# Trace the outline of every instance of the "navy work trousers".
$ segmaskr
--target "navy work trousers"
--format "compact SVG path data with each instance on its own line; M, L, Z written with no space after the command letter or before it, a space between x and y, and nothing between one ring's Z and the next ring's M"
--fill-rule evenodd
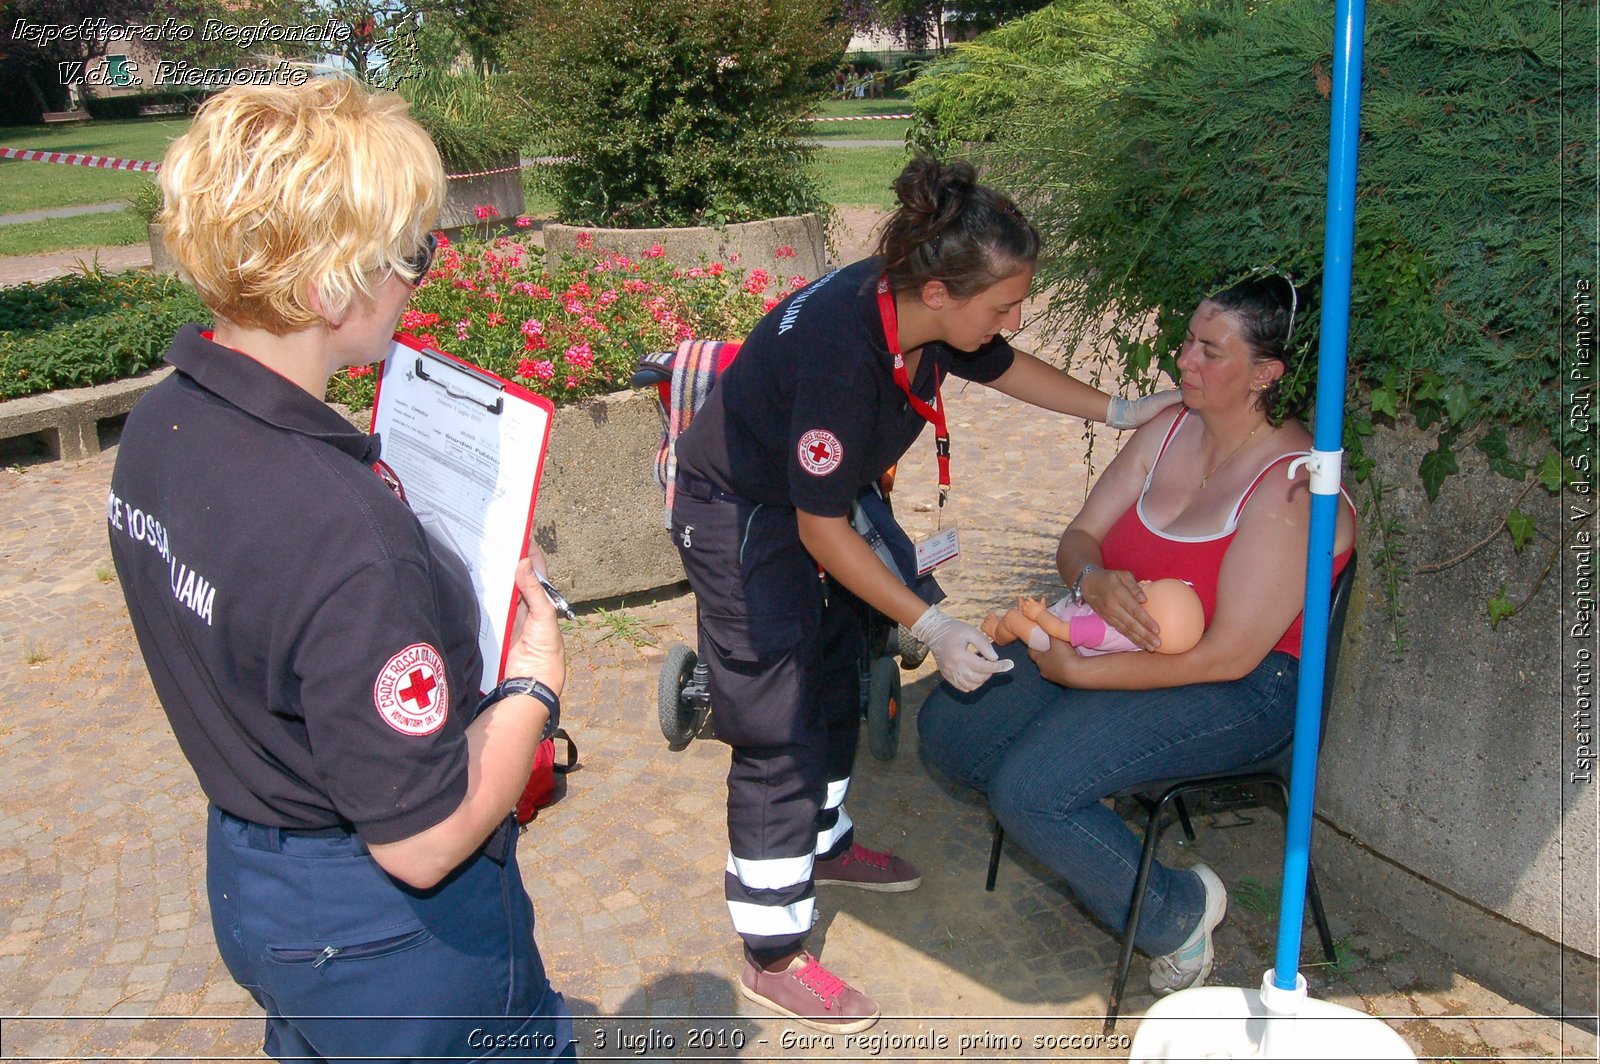
M771 959L801 948L815 920L813 861L846 851L854 841L851 820L843 808L860 726L860 666L865 646L860 602L825 583L800 541L794 509L755 504L728 496L680 473L671 529L697 600L699 654L710 670L712 713L717 735L734 748L726 786L729 853L724 887L733 924L752 956Z
M534 914L515 862L515 823L500 828L485 846L432 891L413 891L386 875L355 835L287 832L238 819L212 806L209 814L207 882L214 930L222 957L236 981L253 995L267 1013L264 1052L277 1059L318 1060L353 1058L405 1061L450 1058L508 1057L543 1059L574 1056L570 1015L561 996L550 988L534 939Z

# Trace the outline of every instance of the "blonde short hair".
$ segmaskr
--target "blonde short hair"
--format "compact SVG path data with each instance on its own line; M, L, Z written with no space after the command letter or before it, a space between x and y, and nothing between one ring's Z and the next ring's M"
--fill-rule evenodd
M170 145L161 167L163 241L181 271L218 318L281 335L323 322L308 298L314 287L326 315L339 318L358 294L370 297L382 270L402 271L404 259L421 246L443 203L445 180L441 159L426 131L407 115L407 103L393 93L370 93L358 83L343 76L314 79L301 85L233 86L201 106L189 131Z

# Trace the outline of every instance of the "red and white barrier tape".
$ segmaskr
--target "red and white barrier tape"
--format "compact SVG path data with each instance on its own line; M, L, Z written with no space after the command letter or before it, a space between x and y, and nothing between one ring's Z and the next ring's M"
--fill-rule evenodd
M451 180L481 177L513 172L518 172L522 169L538 164L539 160L530 160L528 163L471 173L447 174L447 180Z
M913 119L915 115L908 113L901 113L897 114L881 114L850 116L816 117L809 121L818 122L868 121L875 120L891 120L895 119L906 120Z
M0 147L0 159L12 159L86 166L96 168L143 172L155 172L160 170L160 163L69 153L52 152Z
M141 172L156 172L160 170L161 163L69 153L63 153L0 147L0 159L11 159L77 165L99 168ZM478 172L446 175L450 179L472 178L518 171L529 166L540 165L548 160L530 160L523 164Z

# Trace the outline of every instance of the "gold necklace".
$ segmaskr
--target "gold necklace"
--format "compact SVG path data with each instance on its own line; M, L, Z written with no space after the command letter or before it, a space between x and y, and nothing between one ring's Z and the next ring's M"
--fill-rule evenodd
M1215 473L1242 449L1263 425L1259 423L1232 451L1214 466L1200 479L1198 488L1203 489L1206 485L1210 476Z

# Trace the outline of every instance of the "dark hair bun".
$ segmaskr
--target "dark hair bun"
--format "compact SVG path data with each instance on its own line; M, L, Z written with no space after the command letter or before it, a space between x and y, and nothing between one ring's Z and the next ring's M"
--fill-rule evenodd
M977 183L975 169L966 161L943 163L924 155L910 162L892 185L909 231L925 237L936 235L960 216Z
M956 298L965 298L1016 271L1020 264L1033 262L1038 253L1038 236L1008 196L978 183L974 166L963 160L944 162L921 155L907 165L892 186L900 205L881 232L878 251L896 291L934 280L943 281Z

